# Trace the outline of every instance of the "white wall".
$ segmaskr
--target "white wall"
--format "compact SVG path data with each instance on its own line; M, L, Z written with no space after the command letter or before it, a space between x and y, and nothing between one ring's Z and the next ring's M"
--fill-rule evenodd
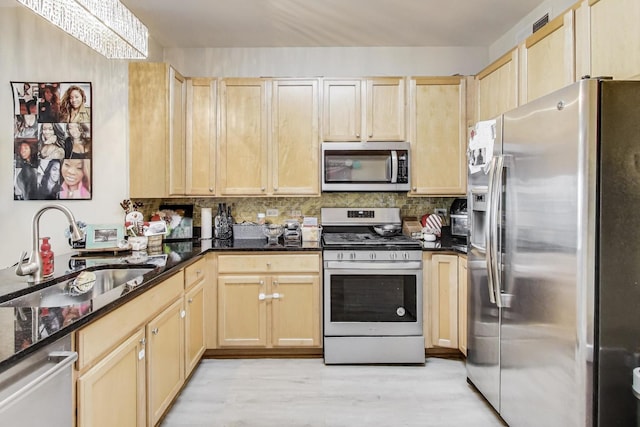
M549 13L549 22L577 2L577 0L547 0L532 11L497 40L489 47L489 61L487 65L499 58L505 53L514 48L532 34L532 27L535 22L542 17L545 13ZM475 74L483 68L481 68L472 73Z
M488 64L488 49L483 47L324 47L322 48L196 48L190 49L168 48L164 50L164 58L178 69L183 75L195 77L316 77L329 76L333 77L372 76L446 76L456 74L474 74Z
M123 213L118 203L128 196L128 165L127 132L128 114L127 101L128 73L127 62L108 60L23 7L0 7L0 120L0 229L0 269L16 263L21 251L29 251L31 246L31 220L34 213L48 202L42 201L13 201L13 105L10 81L48 82L53 81L92 81L93 175L93 199L89 201L60 201L74 213L77 219L92 223L109 223L123 221ZM63 214L58 211L45 212L41 219L41 236L52 236L52 250L59 254L71 251L63 233L67 223Z

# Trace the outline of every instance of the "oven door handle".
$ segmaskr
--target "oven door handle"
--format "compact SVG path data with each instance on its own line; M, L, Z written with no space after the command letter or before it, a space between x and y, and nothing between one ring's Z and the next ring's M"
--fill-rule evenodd
M325 268L340 270L352 270L356 269L371 270L422 270L422 261L390 262L363 262L325 261Z

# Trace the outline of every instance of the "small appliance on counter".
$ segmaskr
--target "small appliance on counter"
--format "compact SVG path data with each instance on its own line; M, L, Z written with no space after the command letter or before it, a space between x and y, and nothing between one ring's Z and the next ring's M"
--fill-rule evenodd
M289 219L284 222L284 229L283 240L285 245L299 245L301 241L301 237L300 224L298 220L294 219Z
M453 237L459 240L463 240L466 242L468 227L467 198L456 198L453 202L450 208L451 233Z

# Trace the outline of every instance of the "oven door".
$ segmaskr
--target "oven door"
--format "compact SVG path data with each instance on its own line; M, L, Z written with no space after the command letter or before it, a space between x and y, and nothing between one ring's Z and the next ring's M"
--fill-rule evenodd
M423 317L422 261L392 262L376 262L326 261L324 271L324 336L423 336Z

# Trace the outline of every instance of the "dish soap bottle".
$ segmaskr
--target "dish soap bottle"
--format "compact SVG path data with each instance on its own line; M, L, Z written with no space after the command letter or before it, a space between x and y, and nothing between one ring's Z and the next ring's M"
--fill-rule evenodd
M42 242L40 247L40 251L41 265L42 276L45 277L52 275L54 271L54 254L51 250L51 246L49 242L50 237L41 238Z

